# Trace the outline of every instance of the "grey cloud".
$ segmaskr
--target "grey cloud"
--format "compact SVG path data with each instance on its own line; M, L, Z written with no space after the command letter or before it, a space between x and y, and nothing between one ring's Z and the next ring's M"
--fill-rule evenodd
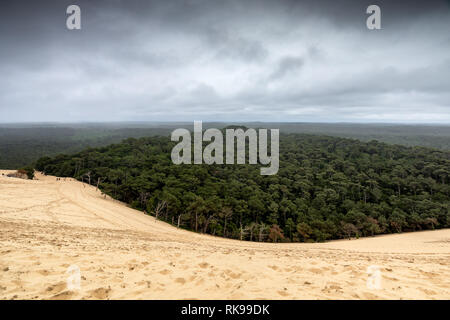
M217 53L216 58L218 59L222 59L241 60L248 63L259 63L263 62L268 55L268 52L263 46L260 42L246 39L242 38L229 38L231 37L224 38L222 37Z
M304 63L304 59L300 57L286 57L282 58L278 65L276 69L270 76L270 80L276 80L280 78L282 78L288 73L294 73L298 71L303 65Z
M0 121L68 121L149 120L222 120L355 121L438 121L450 123L450 61L450 11L449 1L376 1L382 9L382 30L370 31L365 27L365 8L373 1L293 1L245 0L215 1L197 0L155 1L76 1L82 9L82 31L68 31L65 27L65 8L73 1L31 2L7 1L0 13Z

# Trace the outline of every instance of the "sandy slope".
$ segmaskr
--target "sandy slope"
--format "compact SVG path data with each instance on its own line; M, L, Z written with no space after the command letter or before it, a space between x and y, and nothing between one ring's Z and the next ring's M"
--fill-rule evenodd
M70 179L57 181L55 177L38 176L39 180L29 181L1 176L5 171L0 171L0 298L73 299L123 299L145 298L154 299L341 299L345 298L356 299L425 299L450 299L450 230L402 234L355 240L336 241L322 244L278 244L242 242L201 235L175 228L111 199L105 199L95 188ZM67 267L77 265L81 271L81 289L71 291L67 289ZM382 288L378 290L367 288L367 268L372 265L380 266Z

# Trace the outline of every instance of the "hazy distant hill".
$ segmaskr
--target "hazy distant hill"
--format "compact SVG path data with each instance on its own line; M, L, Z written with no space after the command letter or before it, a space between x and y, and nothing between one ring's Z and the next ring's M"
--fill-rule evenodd
M91 126L75 126L71 127L49 125L45 126L0 127L0 168L5 169L15 169L31 163L45 155L51 156L63 153L71 153L79 151L89 147L97 147L119 142L126 138L160 135L168 135L171 130L163 128L124 128L113 126L103 126L99 125Z

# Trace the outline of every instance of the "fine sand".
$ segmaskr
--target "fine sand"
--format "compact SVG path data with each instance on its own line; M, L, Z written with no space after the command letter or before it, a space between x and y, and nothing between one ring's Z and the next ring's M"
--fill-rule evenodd
M102 195L96 188L69 178L58 180L54 177L38 175L35 181L1 176L9 171L0 171L0 299L450 299L450 229L400 234L352 240L343 240L317 244L279 244L244 242L203 235L179 229L130 208L121 203ZM81 280L79 289L67 286L68 268L80 268ZM380 288L368 273L368 267L379 268Z

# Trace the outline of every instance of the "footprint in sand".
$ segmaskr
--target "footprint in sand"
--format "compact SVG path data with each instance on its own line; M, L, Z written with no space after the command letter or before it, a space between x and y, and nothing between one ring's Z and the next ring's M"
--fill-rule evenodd
M176 278L175 281L177 283L183 284L183 286L186 282L187 281L183 278Z
M434 291L429 289L419 287L418 289L425 293L425 294L430 295L434 295L438 294Z
M53 293L60 292L66 289L67 285L65 282L60 282L58 283L50 286L45 290Z
M283 290L278 291L278 294L284 297L291 295L287 292L286 288L285 290L281 291Z
M241 273L235 273L230 270L226 270L225 273L225 274L231 278L236 279L240 278L241 277Z
M173 272L167 269L165 269L158 272L163 275L167 275Z
M316 274L322 274L323 272L323 270L319 268L311 268L309 269L308 270L308 271L313 273Z
M46 276L50 274L50 271L45 269L41 270L38 270L37 272L42 275Z
M74 292L70 291L66 291L59 293L55 295L50 298L52 300L67 300L71 299L74 295Z
M101 287L94 290L89 291L89 292L94 298L99 299L108 299L110 295L111 291L111 289L109 288L105 288Z
M136 283L136 284L140 286L146 286L148 288L152 287L151 286L151 281L143 280Z

